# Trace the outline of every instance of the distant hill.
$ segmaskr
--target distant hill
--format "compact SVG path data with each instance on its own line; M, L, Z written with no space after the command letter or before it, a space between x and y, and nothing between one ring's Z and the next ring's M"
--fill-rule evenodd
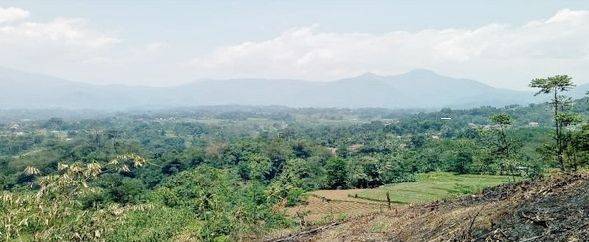
M135 87L116 85L103 86L80 83L49 76L22 72L0 67L0 108L61 108L120 109L237 104L242 105L280 105L294 107L345 107L349 108L372 107L395 108L440 108L444 107L467 108L486 105L493 106L502 106L512 104L527 104L538 100L530 92L526 92L495 88L473 80L442 76L428 70L415 70L404 74L391 76L381 76L369 73L355 77L328 82L315 82L296 80L256 79L202 80L188 84L174 87ZM578 87L589 90L589 85Z
M578 85L575 89L571 91L571 96L578 99L579 98L586 97L588 92L589 92L589 83L587 84Z
M83 108L92 109L111 109L126 108L160 103L163 100L158 100L157 103L151 103L149 97L161 92L154 88L143 87L109 86L94 85L70 81L54 77L43 75L27 73L4 68L0 68L0 108L4 109L11 108L64 108L79 109Z
M525 104L532 101L532 94L525 92L494 88L476 81L465 79L459 79L442 76L427 70L415 70L404 74L393 76L381 76L369 73L360 76L329 82L311 82L295 80L276 80L254 79L228 80L206 80L182 86L178 90L182 97L187 98L182 102L208 104L230 104L263 105L269 104L302 107L314 106L319 107L375 107L400 108L472 107L484 105L501 106L512 104Z

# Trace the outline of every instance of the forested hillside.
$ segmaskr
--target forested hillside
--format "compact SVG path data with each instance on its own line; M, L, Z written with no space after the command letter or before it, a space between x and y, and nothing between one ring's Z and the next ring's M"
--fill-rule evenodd
M279 107L210 107L110 114L106 113L63 117L44 118L20 112L21 120L4 118L0 131L0 185L2 189L0 234L6 239L43 240L133 240L190 239L211 240L258 239L271 231L302 226L298 219L283 212L285 208L306 203L306 192L321 189L373 188L388 184L416 181L421 174L432 172L448 172L459 174L503 175L517 180L540 178L549 169L558 168L568 171L579 170L587 165L589 128L586 124L588 109L587 99L579 99L565 111L577 115L574 121L561 122L562 160L552 158L561 152L554 149L554 123L550 103L526 106L486 107L463 110L443 109L437 112L395 111L384 109L298 109ZM14 114L15 110L2 112L6 117ZM452 188L469 191L468 187Z

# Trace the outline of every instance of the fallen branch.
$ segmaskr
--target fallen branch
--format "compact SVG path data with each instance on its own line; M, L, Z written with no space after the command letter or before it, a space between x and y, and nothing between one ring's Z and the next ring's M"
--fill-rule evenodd
M474 226L474 224L477 218L480 214L481 212L484 208L484 206L482 206L472 218L469 224L469 226L467 230L466 230L464 235L463 236L464 240L470 239L472 235L472 230Z

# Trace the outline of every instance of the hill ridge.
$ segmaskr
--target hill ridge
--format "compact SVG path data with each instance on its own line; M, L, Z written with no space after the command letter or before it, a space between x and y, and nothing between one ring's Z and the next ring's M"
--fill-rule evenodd
M5 108L27 108L112 109L117 110L135 108L171 107L238 104L245 105L275 105L293 107L322 107L355 108L375 107L386 108L470 108L480 106L502 106L514 104L522 105L541 101L529 92L497 88L474 80L443 76L429 70L419 69L398 75L384 76L368 73L353 77L326 82L317 82L289 79L260 79L256 78L215 80L207 79L172 87L160 87L109 85L103 86L71 81L54 77L23 72L0 67L0 107Z

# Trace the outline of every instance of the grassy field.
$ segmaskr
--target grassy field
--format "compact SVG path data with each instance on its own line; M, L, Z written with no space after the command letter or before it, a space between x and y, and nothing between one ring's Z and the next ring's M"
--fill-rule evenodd
M511 178L506 176L482 175L456 175L451 173L435 172L434 173L420 174L416 182L410 182L386 185L375 189L366 189L348 195L359 198L376 201L386 201L386 193L389 192L391 201L395 203L403 204L416 203L423 203L466 194L476 193L484 188L499 185L510 181Z
M294 207L290 207L286 209L286 213L294 218L300 219L302 215L305 222L311 224L324 224L336 221L342 218L352 218L376 212L381 212L386 209L386 193L389 192L392 201L400 206L404 204L414 204L425 203L440 199L475 193L486 187L496 186L505 183L510 182L511 178L506 176L480 175L456 175L451 173L439 172L419 174L416 182L409 182L386 185L378 188L368 189L328 190L320 190L309 192L307 202Z

